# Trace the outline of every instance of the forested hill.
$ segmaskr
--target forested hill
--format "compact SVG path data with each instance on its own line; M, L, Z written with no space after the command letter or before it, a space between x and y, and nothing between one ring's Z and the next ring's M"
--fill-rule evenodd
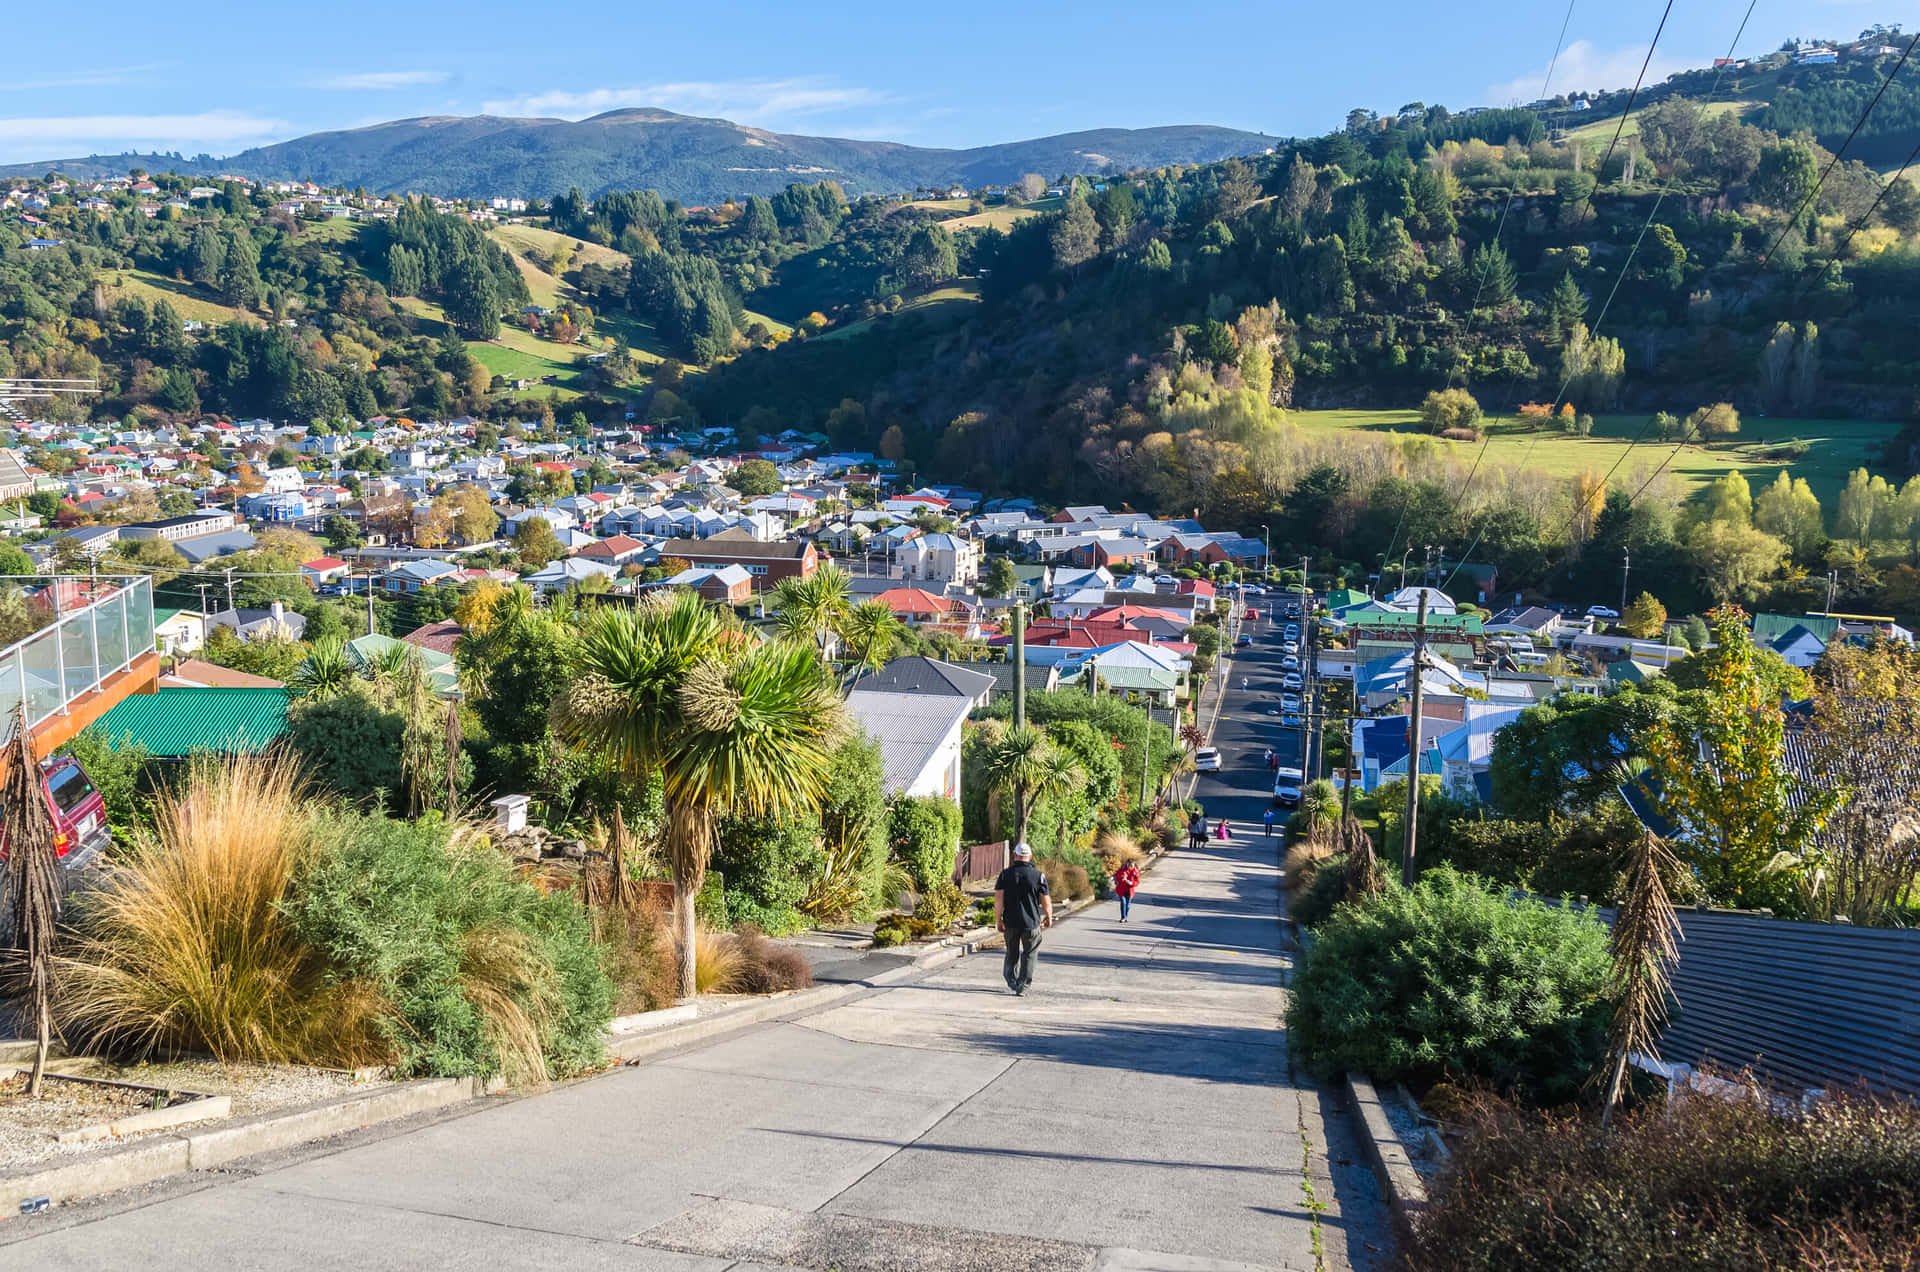
M75 161L76 175L126 171L132 165L268 179L300 179L328 185L462 197L546 197L574 186L593 195L610 190L651 189L687 204L711 204L745 193L773 194L794 181L836 180L848 193L904 191L935 183L957 182L969 188L1015 181L1025 173L1101 172L1216 161L1232 155L1257 155L1279 144L1280 138L1204 125L1095 130L959 150L929 149L893 143L775 133L726 121L631 108L580 121L491 117L429 117L389 122L346 131L324 132L218 159L150 164L151 156ZM58 162L0 167L0 176L41 176Z

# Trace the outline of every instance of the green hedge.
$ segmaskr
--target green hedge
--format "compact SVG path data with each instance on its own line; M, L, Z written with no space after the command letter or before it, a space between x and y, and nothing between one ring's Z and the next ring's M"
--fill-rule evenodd
M1323 924L1294 981L1287 1025L1292 1044L1308 1068L1327 1079L1352 1070L1383 1081L1473 1077L1541 1099L1564 1099L1574 1094L1601 1059L1609 1010L1604 990L1609 964L1606 930L1590 915L1538 902L1508 902L1502 890L1442 866L1427 873L1411 888L1390 888L1360 904L1341 906Z

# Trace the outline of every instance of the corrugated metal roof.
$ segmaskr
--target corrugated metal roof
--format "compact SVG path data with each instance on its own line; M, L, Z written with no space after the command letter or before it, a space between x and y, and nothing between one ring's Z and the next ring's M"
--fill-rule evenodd
M284 688L221 688L164 688L153 694L133 694L109 710L93 727L115 748L130 740L158 756L185 756L199 750L228 753L256 753L285 733L288 695Z

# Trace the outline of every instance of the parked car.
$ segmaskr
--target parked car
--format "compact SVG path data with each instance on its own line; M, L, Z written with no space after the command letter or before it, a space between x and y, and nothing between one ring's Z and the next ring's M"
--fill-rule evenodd
M1296 672L1284 676L1282 682L1283 689L1298 691L1303 689L1304 683L1302 676Z
M1282 716L1282 726L1288 728L1298 728L1302 727L1303 721L1301 716L1294 712L1288 712Z
M78 761L68 756L56 756L42 762L41 786L55 830L54 843L57 854L67 869L78 869L90 863L111 843L111 832L106 820L103 797ZM0 861L6 858L10 847L4 827L0 827Z
M1305 778L1303 771L1297 767L1280 766L1277 770L1273 798L1274 803L1283 807L1297 807L1301 800Z
M1197 750L1194 754L1194 765L1196 770L1203 771L1218 771L1221 767L1221 756L1217 748L1204 747Z
M1250 635L1243 633L1236 638L1235 643L1236 647L1246 647L1253 645L1253 640Z
M1299 657L1294 654L1287 654L1282 660L1282 668L1287 671L1298 671L1301 665Z
M1284 642L1282 647L1284 652L1288 654L1298 654L1300 649L1298 641L1293 639L1289 639Z
M1301 709L1302 703L1300 695L1296 693L1283 693L1281 701L1283 710L1296 712Z
M1620 612L1612 608L1602 605L1592 605L1586 611L1587 616L1597 618L1612 620L1620 618Z

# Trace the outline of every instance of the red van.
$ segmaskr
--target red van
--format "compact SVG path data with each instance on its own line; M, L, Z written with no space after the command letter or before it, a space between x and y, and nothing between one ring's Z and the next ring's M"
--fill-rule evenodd
M69 869L78 869L90 863L111 843L111 833L105 816L104 799L78 761L68 756L56 756L42 762L42 788L55 828L55 847L63 865ZM6 857L8 847L4 829L0 827L0 861Z

